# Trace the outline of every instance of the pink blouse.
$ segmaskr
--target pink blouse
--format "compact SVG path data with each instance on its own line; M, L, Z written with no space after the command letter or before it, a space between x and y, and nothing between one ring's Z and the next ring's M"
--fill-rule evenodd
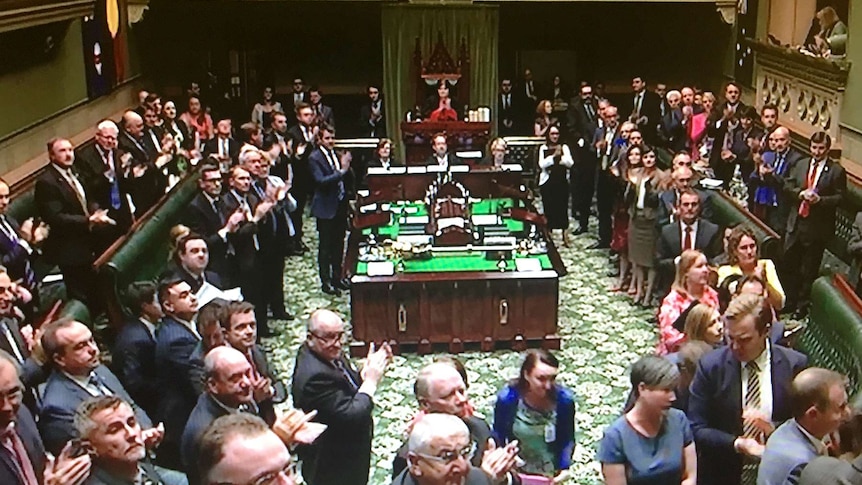
M695 300L690 296L685 296L675 290L671 290L671 292L663 299L658 318L660 334L660 339L656 349L656 354L663 355L678 351L680 346L685 340L685 334L674 328L673 324L680 316L691 304ZM710 306L717 309L719 307L717 290L707 286L699 302Z
M188 126L192 136L197 132L201 143L213 137L214 133L214 128L213 121L210 115L205 113L201 116L196 117L185 111L181 116L181 120Z

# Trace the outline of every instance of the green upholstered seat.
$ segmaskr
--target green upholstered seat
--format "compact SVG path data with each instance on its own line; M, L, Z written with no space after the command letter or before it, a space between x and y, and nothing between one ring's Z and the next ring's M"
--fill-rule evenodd
M862 399L859 392L862 387L862 364L859 359L862 354L862 316L854 304L836 284L835 277L823 277L817 278L812 288L810 315L808 326L799 337L797 348L809 357L809 365L827 368L843 373L848 376L850 382L849 393L858 399Z

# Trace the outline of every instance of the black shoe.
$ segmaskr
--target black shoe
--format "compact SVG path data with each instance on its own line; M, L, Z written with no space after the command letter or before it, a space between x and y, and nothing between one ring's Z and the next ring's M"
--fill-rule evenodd
M582 226L580 226L571 233L576 236L589 232L588 231L588 229Z
M346 291L349 291L351 287L350 281L347 278L337 281L332 285L334 288Z
M272 315L274 319L291 321L295 320L295 316L288 311L286 310L282 310L284 311L277 312Z
M322 287L322 291L327 294L329 294L335 296L341 296L341 294L340 290L336 288L329 284L323 284Z
M611 248L609 243L605 243L600 241L593 244L587 247L587 249L591 250L598 249L607 249Z

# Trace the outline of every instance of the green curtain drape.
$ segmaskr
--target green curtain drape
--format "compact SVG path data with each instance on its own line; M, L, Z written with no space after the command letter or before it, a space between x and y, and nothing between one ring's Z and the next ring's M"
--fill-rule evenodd
M414 104L416 83L409 77L416 37L420 39L423 60L427 60L440 32L451 56L457 62L460 43L462 38L466 41L471 63L470 107L483 106L492 107L492 115L495 110L494 102L498 87L498 34L499 20L497 7L489 5L468 6L386 5L382 7L383 67L383 88L386 99L385 107L389 136L397 143L400 159L404 161L404 148L401 142L400 124L406 113Z

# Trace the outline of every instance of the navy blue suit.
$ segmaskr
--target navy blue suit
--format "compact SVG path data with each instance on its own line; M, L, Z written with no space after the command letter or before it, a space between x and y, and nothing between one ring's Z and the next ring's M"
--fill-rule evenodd
M722 347L705 355L700 361L690 388L688 414L698 451L698 485L730 485L739 484L742 470L742 455L736 453L733 446L735 439L743 434L741 364L732 354L729 347ZM771 350L771 372L773 403L772 422L780 423L791 418L789 392L793 377L807 366L807 356L785 347L772 345Z
M160 388L157 379L155 359L156 340L142 322L136 319L126 322L120 330L115 340L113 351L113 369L132 398L151 416L157 416L157 407Z
M227 415L229 411L224 407L220 405L207 393L203 393L199 397L195 407L189 417L182 435L181 448L182 463L187 471L190 483L197 483L197 467L200 444L200 438L217 418Z
M188 418L197 401L197 393L190 383L194 367L190 358L199 340L191 330L171 317L165 317L157 335L155 356L157 364L157 372L160 389L160 399L157 416L165 426L165 435L160 448L161 463L168 468L180 469L179 449L181 437Z
M207 242L210 258L208 268L223 277L228 276L228 242L219 235L218 231L224 227L226 221L225 216L220 209L220 201L216 201L214 208L202 191L188 205L182 218L184 224L188 226L193 232L202 235Z
M92 395L62 372L55 369L48 378L43 394L40 412L39 428L47 450L57 455L66 443L77 436L73 423L73 419L78 406ZM100 365L93 371L107 389L130 404L142 429L147 429L153 426L149 416L134 402L115 375L105 365Z
M311 204L311 214L317 218L317 225L319 236L318 265L321 282L324 286L341 279L342 267L342 261L344 250L344 237L347 227L347 205L346 188L343 180L345 173L334 168L322 150L319 146L311 154L308 160L310 169L315 186ZM332 157L337 157L333 152Z
M42 483L45 460L45 450L33 416L27 408L22 405L17 413L16 422L16 431L24 446L35 473L37 480ZM4 446L0 446L0 483L9 485L22 483L17 472L17 461Z

